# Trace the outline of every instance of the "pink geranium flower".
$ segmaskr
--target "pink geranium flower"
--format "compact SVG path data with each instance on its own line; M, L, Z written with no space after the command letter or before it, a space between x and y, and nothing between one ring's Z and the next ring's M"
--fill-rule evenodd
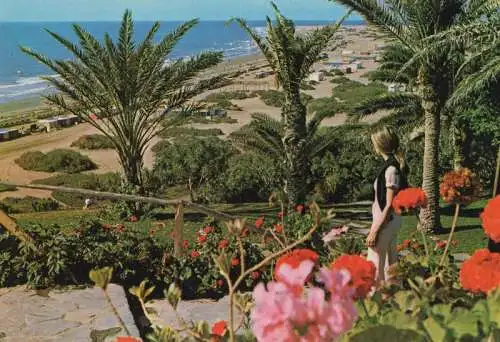
M303 286L315 263L306 260L297 268L293 268L286 265L279 270L282 282L269 282L266 288L264 284L258 284L254 291L255 306L251 314L253 331L258 341L267 342L275 341L324 342L333 340L351 328L354 321L357 317L352 296L352 291L348 286L350 279L349 273L344 270L337 270L321 269L320 280L324 282L326 287L331 294L330 299L326 301L326 295L323 289L315 287L303 291ZM296 291L300 285L302 291Z

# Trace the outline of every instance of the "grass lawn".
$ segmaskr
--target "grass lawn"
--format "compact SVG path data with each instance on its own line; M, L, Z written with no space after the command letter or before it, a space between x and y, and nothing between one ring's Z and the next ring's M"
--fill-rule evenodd
M454 252L462 252L471 254L475 249L487 247L487 240L481 226L479 215L487 201L478 201L462 209L458 220L455 239L459 242ZM71 229L79 225L82 220L99 219L98 210L74 210L68 211L60 210L51 212L19 214L13 215L21 227L33 224L51 225L56 224L63 229ZM155 229L155 235L159 241L167 243L170 239L170 234L174 227L174 208L158 209L151 218L144 219L136 223L122 222L127 228L142 231L147 235L151 229ZM239 217L245 217L252 221L259 216L274 217L281 210L277 207L271 207L266 203L246 203L242 204L220 204L209 207ZM184 233L184 238L195 242L195 234L209 219L203 214L187 208L184 215L185 220ZM404 216L403 225L398 235L398 243L407 238L413 238L420 239L420 235L416 233L417 220L415 216ZM443 205L441 220L444 229L448 231L451 227L453 216L453 208ZM370 208L366 206L362 207L344 207L336 209L341 213L343 209L352 212L365 212ZM441 239L447 239L447 233L435 236ZM110 222L102 219L102 223L115 224L120 222Z
M479 215L488 201L482 200L473 203L466 207L461 209L458 220L454 239L458 241L458 244L454 251L455 252L472 254L477 248L486 248L488 242L481 226ZM403 220L403 224L398 236L398 244L405 239L412 238L420 239L420 234L416 232L417 220L416 216L406 216ZM435 236L443 240L448 238L449 231L451 228L454 212L454 208L447 206L442 206L441 213L441 224L445 230L444 234L437 235Z

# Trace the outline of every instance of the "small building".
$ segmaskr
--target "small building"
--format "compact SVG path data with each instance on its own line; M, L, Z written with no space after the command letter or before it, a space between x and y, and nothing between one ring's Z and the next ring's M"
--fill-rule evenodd
M50 132L53 128L54 129L62 127L68 127L74 125L78 123L78 117L75 115L70 115L66 116L59 116L41 120L38 121L38 125L46 130L46 132Z
M340 70L347 74L354 73L358 71L358 68L356 64L344 64L338 69Z
M311 81L320 82L324 80L324 73L320 71L318 72L314 72L309 75L308 80Z
M8 129L0 129L0 141L6 141L14 139L19 137L20 134L18 129L10 129L6 128Z

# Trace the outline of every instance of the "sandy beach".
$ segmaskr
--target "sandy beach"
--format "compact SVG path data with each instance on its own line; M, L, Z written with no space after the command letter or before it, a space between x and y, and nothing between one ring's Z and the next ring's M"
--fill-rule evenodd
M96 129L88 124L81 124L53 132L35 134L11 141L0 142L0 180L15 183L27 183L54 175L46 173L26 171L19 167L14 161L25 152L38 150L44 152L59 148L70 148L71 143L79 137L86 134L99 133ZM225 61L211 70L208 74L233 73L239 73L232 84L200 95L195 100L203 100L209 93L216 92L242 90L262 90L275 89L273 76L268 76L264 78L256 78L257 73L270 70L266 62L261 55L252 55ZM341 39L345 42L345 46L334 51L327 51L329 61L341 59L343 50L350 50L357 54L373 53L376 49L377 44L383 43L382 39L377 38L371 29L365 26L357 27L343 27L331 43L330 48L339 44ZM226 123L210 124L191 124L190 126L201 129L218 128L222 130L226 136L240 128L251 121L251 114L257 112L265 113L275 118L280 118L280 108L268 106L256 97L242 100L231 100L234 104L240 107L242 111L229 111L228 115L238 121L233 124ZM89 156L100 168L95 172L102 173L121 170L115 152L111 150L83 151L79 152ZM315 98L327 97L332 95L332 85L329 77L315 86L314 90L304 91ZM38 197L50 197L50 192L26 189L22 189L12 192L0 192L0 198L33 196ZM372 60L363 60L363 69L348 75L350 79L367 82L365 78L360 77L365 73L376 68L376 63ZM342 125L346 118L342 113L338 115L324 120L323 125L328 126L335 126ZM154 160L154 154L149 150L145 158L145 167L152 167ZM314 65L314 71L328 68L321 62ZM370 121L377 120L386 113L381 113L370 117ZM311 27L302 27L301 30L309 30Z

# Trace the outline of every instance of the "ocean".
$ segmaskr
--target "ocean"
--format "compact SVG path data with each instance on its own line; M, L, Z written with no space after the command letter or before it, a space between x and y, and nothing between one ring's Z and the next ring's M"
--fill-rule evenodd
M38 77L51 74L48 69L20 51L19 46L29 47L52 58L62 59L71 58L71 54L50 36L44 29L48 29L74 41L76 40L70 22L0 22L0 103L36 96L52 91L47 84ZM192 56L202 51L223 51L225 58L229 59L257 53L257 49L243 30L236 24L229 25L222 21L202 21L181 40L170 56L173 59ZM79 24L91 33L99 38L103 37L105 32L109 32L112 37L116 37L120 22L85 22ZM135 31L137 39L143 37L151 26L153 22L136 22ZM158 38L178 26L181 22L162 22L161 28L157 35ZM296 21L297 26L325 25L326 21ZM264 21L250 21L250 25L264 34ZM351 21L345 25L361 25L362 21Z

